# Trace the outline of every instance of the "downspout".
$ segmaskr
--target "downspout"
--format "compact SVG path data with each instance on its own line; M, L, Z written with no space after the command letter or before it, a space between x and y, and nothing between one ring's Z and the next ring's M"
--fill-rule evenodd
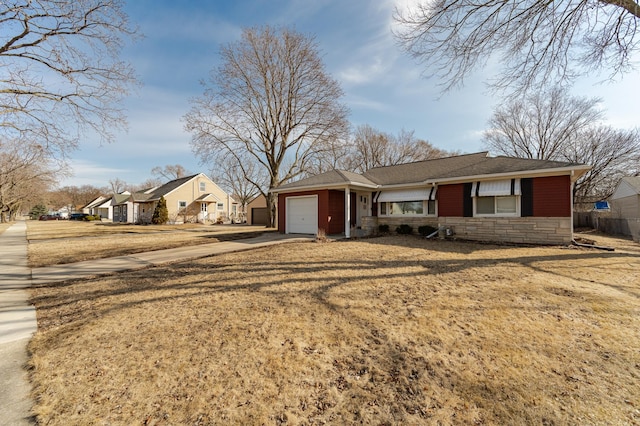
M350 196L350 189L348 185L345 189L345 238L349 239L350 237L351 224L350 221L351 214L350 213L351 209Z
M570 178L571 182L570 189L570 201L571 223L571 241L575 243L574 232L574 189L575 183L573 179L574 175L574 171L572 168Z

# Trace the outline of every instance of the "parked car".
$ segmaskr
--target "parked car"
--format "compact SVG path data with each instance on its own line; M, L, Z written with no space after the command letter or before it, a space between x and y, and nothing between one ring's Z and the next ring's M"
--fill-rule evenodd
M70 220L74 220L81 221L86 220L86 219L89 215L85 213L72 213L69 218Z
M60 218L58 215L52 214L44 214L46 215L41 215L39 218L40 221L57 220L61 219Z

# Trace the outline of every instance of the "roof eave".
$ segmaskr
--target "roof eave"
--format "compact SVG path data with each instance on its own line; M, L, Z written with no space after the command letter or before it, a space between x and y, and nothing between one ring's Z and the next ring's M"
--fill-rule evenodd
M322 189L343 189L348 186L351 187L358 187L368 189L378 189L380 185L360 183L353 182L349 182L328 184L321 184L307 185L289 188L274 188L269 190L268 192L273 193L286 193L306 191Z
M445 178L437 178L426 180L421 184L448 184L465 182L486 180L500 178L522 178L539 177L565 175L571 176L572 183L576 181L583 175L590 170L593 166L583 165L570 166L557 168L527 170L510 172L484 174Z

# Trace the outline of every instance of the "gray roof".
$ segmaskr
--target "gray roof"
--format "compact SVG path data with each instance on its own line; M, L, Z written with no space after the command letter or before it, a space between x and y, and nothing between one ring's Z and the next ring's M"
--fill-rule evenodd
M199 175L197 174L189 176L180 178L168 182L155 189L151 192L147 194L142 193L149 196L145 198L143 195L139 201L155 201L160 199L160 197L165 195L176 189Z
M448 157L436 159L390 166L379 167L373 168L364 173L364 176L381 185L408 184L422 182L432 179L441 178L457 171L486 160L489 153L485 152ZM463 173L458 176L462 176L467 175Z
M112 196L112 200L113 200L112 204L115 205L121 204L130 200L132 194L128 193L124 193L122 194L115 194Z
M356 173L339 170L332 170L327 172L316 175L297 181L285 184L278 187L281 189L290 189L307 187L328 186L336 186L352 184L359 184L365 186L369 186L376 187L376 184L364 176Z
M559 168L586 167L577 163L543 160L518 158L502 156L496 157L489 157L487 152L475 153L422 161L397 165L372 168L362 175L345 171L334 170L280 186L278 190L286 190L310 187L334 186L352 184L368 186L409 185L433 181L466 177L502 174L516 174L522 172L535 172Z
M496 174L546 170L551 169L576 167L585 165L576 163L547 160L529 159L501 156L497 157L488 157L477 163L468 165L468 166L442 174L439 178L486 175Z

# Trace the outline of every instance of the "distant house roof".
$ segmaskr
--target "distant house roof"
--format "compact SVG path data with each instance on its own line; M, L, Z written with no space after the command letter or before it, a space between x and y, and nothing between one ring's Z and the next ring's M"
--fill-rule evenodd
M116 205L124 203L130 200L132 195L132 194L126 191L125 192L118 194L114 194L112 197L112 205Z
M196 174L190 176L179 178L168 182L154 189L150 192L145 194L149 196L146 198L142 197L141 201L155 201L159 200L161 196L164 196L188 182L198 176L200 174Z
M632 177L625 177L621 178L614 192L610 198L614 200L634 195L640 195L640 176L634 176Z
M434 184L465 179L486 179L497 176L532 175L538 175L542 173L561 171L568 173L572 171L577 172L576 179L591 167L576 163L531 159L525 159L501 156L497 157L489 157L487 152L475 153L390 166L372 168L361 175L351 172L334 170L294 182L281 185L275 192L326 187L343 187L347 185L376 188L388 186L410 186Z
M88 209L96 207L104 203L108 198L102 195L97 197L81 208L84 209Z

